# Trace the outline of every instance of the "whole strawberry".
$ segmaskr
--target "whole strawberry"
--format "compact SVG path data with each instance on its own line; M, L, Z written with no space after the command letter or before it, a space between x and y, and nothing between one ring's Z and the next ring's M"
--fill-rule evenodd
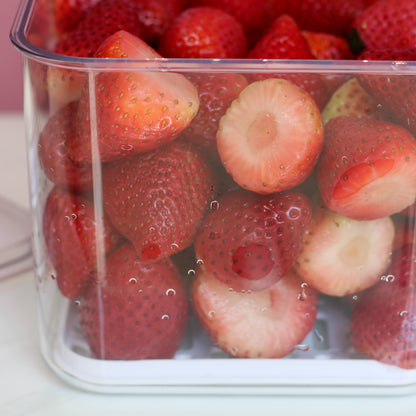
M56 30L59 35L61 35L71 31L76 27L81 19L82 19L88 8L92 7L96 4L102 0L53 0L53 10L55 21Z
M248 53L248 58L257 59L269 59L296 60L300 59L309 60L314 60L315 58L306 39L303 35L296 21L290 16L286 14L276 18L260 39ZM255 80L260 80L270 78L284 78L289 80L304 89L313 97L319 108L323 108L328 98L326 86L320 74L306 73L298 73L294 72L290 73L265 73L252 74Z
M105 273L97 275L97 281L90 286L80 305L80 325L90 347L96 358L114 360L130 360L171 358L179 347L185 334L188 317L188 304L184 284L178 271L170 259L151 263L138 260L134 249L130 243L126 242L108 256L105 265Z
M247 40L241 24L231 15L219 9L211 7L196 7L186 9L173 20L160 39L158 51L163 57L176 58L209 58L213 59L228 58L244 58L247 51Z
M416 47L416 3L412 0L379 0L357 15L352 25L353 30L350 36L350 42L355 51L360 52L363 48L368 50L379 49L400 49L406 47Z
M205 217L197 233L194 245L197 259L203 264L202 268L210 275L223 282L229 287L237 291L260 291L266 289L281 279L294 264L296 258L302 248L302 237L304 230L311 218L311 207L308 199L302 194L290 191L272 195L262 196L248 191L238 190L224 195L218 199L216 209L210 210Z
M241 91L248 85L248 81L244 75L232 73L193 73L188 75L188 79L197 87L200 101L199 111L188 127L181 136L194 143L204 151L212 160L216 160L218 156L216 144L216 135L221 117L223 116L233 100L238 97Z
M191 144L180 141L174 142L153 151L130 158L120 159L104 166L102 174L104 207L111 221L120 232L133 243L139 258L146 260L155 260L164 258L180 251L191 245L192 241L210 201L214 198L215 185L211 169Z
M416 76L406 74L379 74L359 73L357 76L361 84L369 94L370 94L399 122L406 128L416 135ZM369 50L364 52L360 55L359 59L364 60L398 61L411 61L416 60L416 46L399 49L394 49L390 48L386 49Z
M206 6L214 7L223 10L236 18L243 27L250 45L253 45L261 36L274 19L275 18L286 11L286 0L269 0L265 1L249 0L190 0L193 5Z
M89 199L55 186L48 195L43 214L43 221L42 228L48 256L56 272L57 284L62 294L66 297L72 299L82 296L91 281L91 273L96 269L98 261L102 261L108 253L120 243L122 239L111 224L105 214L97 219L93 204Z
M416 369L416 333L414 329L416 317L415 286L416 278L414 265L416 261L414 245L408 244L394 252L392 265L385 275L380 276L381 280L376 286L366 291L351 315L351 340L356 351L363 354L369 358L406 369Z
M359 220L374 219L397 213L414 203L416 195L416 141L409 131L400 126L384 120L374 120L349 116L341 116L332 119L326 124L324 146L317 170L319 188L324 201L329 208L345 216Z
M286 5L286 12L292 16L303 30L317 31L329 33L341 36L347 35L356 16L360 14L367 6L367 0L289 0Z
M83 191L92 187L92 166L89 164L79 164L74 162L69 156L67 152L66 143L74 132L74 117L77 107L77 103L72 102L63 107L50 117L39 137L38 148L39 160L45 174L54 184L77 191Z
M103 162L129 156L154 149L177 138L193 119L199 108L198 91L186 77L177 73L153 71L125 71L101 72L96 76L95 94L97 137L91 134L90 107L90 93L88 85L84 88L78 108L76 123L76 133L68 143L68 152L73 160L80 162L91 162L94 153ZM160 55L139 38L124 31L119 31L105 40L97 51L95 56L102 58L159 59Z
M137 6L137 10L140 26L141 38L152 47L156 48L161 37L174 18L184 9L187 0L134 0Z

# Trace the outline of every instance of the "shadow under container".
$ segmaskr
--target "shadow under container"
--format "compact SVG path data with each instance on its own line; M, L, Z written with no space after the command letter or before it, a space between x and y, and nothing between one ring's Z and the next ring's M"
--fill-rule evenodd
M110 267L108 257L130 243L130 239L118 229L117 221L108 219L107 207L116 194L108 194L109 167L114 160L104 160L100 150L103 124L95 86L103 76L136 76L140 79L162 78L197 80L233 79L236 87L244 87L266 78L309 80L310 92L321 114L335 89L358 76L390 77L395 83L416 78L416 64L412 62L315 61L162 59L140 60L77 58L52 53L55 42L52 15L41 14L36 0L23 0L12 28L11 40L24 56L24 102L33 225L33 246L42 354L50 367L66 381L83 389L101 392L127 393L246 394L377 394L414 393L416 389L416 371L372 359L356 351L351 340L351 317L363 294L356 292L335 296L313 289L302 280L294 295L298 303L304 301L302 290L309 290L316 295L315 313L309 331L281 358L239 358L237 349L226 351L209 331L209 322L222 317L213 309L203 324L195 312L194 281L205 267L204 260L195 253L194 246L203 219L211 211L220 212L223 195L240 188L224 168L217 154L215 135L218 125L212 120L210 148L205 146L199 154L214 173L206 185L204 212L193 211L194 230L184 243L169 242L174 246L162 272L157 268L152 253L139 273L128 275L129 285L135 287L129 301L140 304L146 316L154 314L154 302L161 321L175 321L163 307L173 304L180 322L170 335L161 336L163 325L156 340L140 338L144 351L158 350L160 343L171 344L170 357L122 358L106 356L107 340L115 326L122 327L128 320L121 311L116 324L110 322L115 312L109 315L104 285L111 274L121 274L131 250L125 250L123 260L115 261L119 268ZM409 291L400 317L409 319L396 336L409 340L404 349L416 351L416 304L413 289ZM389 236L393 256L393 242L406 233L403 241L412 249L414 240L414 214L398 212L389 216L394 233ZM95 315L86 313L80 318L86 295L77 291L61 277L74 270L85 286L95 285ZM321 197L314 169L309 177L292 188L307 197L313 210L317 210ZM73 162L67 155L71 135L82 127L82 121L89 132L80 145L89 160ZM162 286L159 273L171 273L181 278L176 287ZM190 123L167 144L192 141L187 134L191 127ZM145 158L152 150L134 156L127 145L117 160ZM396 118L382 103L376 103L384 118L391 122ZM146 288L140 284L151 286L160 299L139 296ZM416 278L411 263L403 261L411 280ZM135 207L135 217L146 218L143 205ZM157 271L154 286L143 269ZM392 280L387 268L375 280ZM257 300L258 293L249 290L239 294ZM150 225L143 233L151 242L153 229ZM155 202L156 217L163 217L163 209ZM95 335L94 348L90 343L92 330ZM250 328L248 340L257 336ZM80 101L84 106L81 119L79 115ZM415 125L414 120L409 120L409 130ZM164 167L155 176L166 174ZM258 312L259 327L264 325ZM316 88L317 78L323 87ZM73 164L77 165L77 172L73 174ZM89 316L88 327L82 325ZM153 120L161 126L164 120Z

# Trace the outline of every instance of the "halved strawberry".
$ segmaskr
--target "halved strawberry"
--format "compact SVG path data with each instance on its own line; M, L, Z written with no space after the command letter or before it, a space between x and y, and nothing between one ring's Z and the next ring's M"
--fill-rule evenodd
M198 91L185 76L175 73L155 71L129 71L126 67L125 71L101 72L96 76L95 89L95 100L97 116L97 138L90 132L90 98L88 86L84 89L77 115L77 131L73 139L68 142L68 151L73 160L80 162L91 162L94 149L91 141L96 139L99 151L99 157L103 162L151 150L175 139L189 124L197 113L199 106ZM106 39L97 51L95 56L103 58L157 59L161 57L142 40L124 31L120 31Z
M42 218L43 222L42 228L48 256L56 272L57 284L62 294L66 297L72 299L82 296L91 282L91 273L96 270L98 262L102 262L107 254L120 243L122 239L103 212L97 217L93 204L89 199L58 187L54 187L48 195Z
M77 102L72 102L58 110L49 118L39 137L38 148L39 160L45 174L54 184L77 191L84 191L92 187L92 164L76 164L69 156L67 152L66 143L74 132L74 117L77 107Z
M389 266L391 257L395 229L392 220L388 217L366 221L359 221L348 218L329 210L321 203L316 207L311 221L306 228L303 238L303 249L296 261L295 269L301 278L312 287L325 294L333 296L343 296L364 290L376 283Z
M323 125L320 112L310 95L290 81L275 78L254 82L243 90L221 119L217 136L217 146L220 157L226 169L241 187L264 194L277 192L291 188L302 182L312 171L319 157L323 143Z
M303 194L288 191L278 194L265 196L242 190L238 190L226 194L217 200L217 206L206 214L200 226L194 242L196 256L203 264L203 268L211 275L223 282L236 291L260 291L269 287L283 277L293 265L301 249L301 243L303 232L311 217L311 209L309 201Z
M193 308L202 326L221 349L232 356L250 358L280 358L285 356L304 340L306 336L313 328L317 313L317 293L302 282L294 272L290 271L279 281L267 289L259 292L251 293L242 293L229 290L229 286L215 278L207 270L199 270L191 286L191 297Z
M348 217L360 220L380 218L399 212L408 206L414 203L416 196L416 141L409 131L398 125L382 120L373 120L348 116L342 116L330 120L326 125L325 132L325 144L317 170L319 188L324 201L330 209Z
M147 260L157 260L175 254L191 245L202 218L210 202L215 196L215 181L210 167L192 144L178 140L149 152L107 163L103 168L102 174L104 207L115 227L128 239L132 242L140 259Z
M351 340L356 351L363 354L369 358L406 369L416 369L416 333L414 328L416 316L415 286L416 278L414 265L416 261L415 247L412 243L394 251L392 265L378 284L364 293L360 301L355 307L351 317Z
M90 286L80 305L80 325L94 355L100 359L123 360L156 359L171 358L179 348L186 330L188 318L188 303L184 283L177 269L170 259L150 263L138 260L133 246L126 242L107 257L103 274L98 274L96 282Z
M322 111L322 118L325 125L331 118L342 116L352 116L360 118L381 118L381 112L379 108L379 102L369 93L362 87L356 77L353 77L344 82L333 94Z

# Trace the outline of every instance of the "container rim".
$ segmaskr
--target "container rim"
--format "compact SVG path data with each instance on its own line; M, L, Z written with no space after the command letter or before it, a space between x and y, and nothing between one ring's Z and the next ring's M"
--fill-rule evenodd
M359 72L392 75L416 75L416 61L403 61L399 60L385 61L351 60L293 60L271 59L184 59L174 58L136 59L92 58L67 56L54 53L36 46L30 42L26 35L32 13L37 0L21 0L11 27L9 36L12 43L21 53L29 58L51 66L63 67L68 69L108 71L125 69L192 72L206 72L209 68L209 72L254 72L269 73L286 71L304 73L346 74Z

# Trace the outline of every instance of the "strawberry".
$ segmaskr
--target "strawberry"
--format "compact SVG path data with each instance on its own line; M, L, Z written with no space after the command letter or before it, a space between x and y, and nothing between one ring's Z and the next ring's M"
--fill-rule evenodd
M197 114L190 124L188 128L184 130L182 137L196 144L213 160L218 160L218 155L216 145L216 134L220 120L231 103L249 83L244 75L229 73L193 73L188 75L188 79L197 87L199 95L200 106Z
M217 144L219 155L226 169L240 186L252 191L265 194L289 189L301 183L312 171L319 157L323 143L323 125L319 110L310 95L290 81L272 78L252 83L242 91L221 119L217 136Z
M371 74L359 73L358 78L362 86L372 95L405 127L409 129L414 134L416 134L416 100L415 96L416 86L416 76L403 74L398 75L390 74ZM367 51L361 54L359 59L366 60L405 61L412 60L416 60L416 46L410 48Z
M191 144L180 141L176 141L161 148L129 158L121 159L110 163L103 167L102 178L104 207L115 227L128 239L132 242L137 252L138 257L144 260L157 260L181 251L191 245L200 222L210 201L214 198L215 185L211 169Z
M170 259L150 263L138 260L134 249L130 243L126 242L107 257L104 273L98 275L98 282L90 286L80 305L80 326L95 357L101 359L119 360L160 359L173 357L181 343L186 329L188 318L188 303L183 282L178 271Z
M297 259L295 269L304 282L324 294L334 296L343 296L361 291L374 285L388 268L390 261L395 229L392 220L388 217L365 221L359 221L348 218L329 210L322 204L317 204L311 221L305 230L303 238L303 249Z
M88 8L92 7L96 4L102 0L53 0L53 11L55 19L56 30L59 36L71 31L76 27L81 19L82 19Z
M219 9L210 7L194 7L185 10L177 16L169 26L161 37L159 44L158 51L163 57L178 58L244 58L247 51L247 40L242 27L238 21L231 15Z
M39 160L44 172L49 179L57 185L77 191L83 191L92 187L92 166L89 164L77 164L70 158L67 152L66 143L73 133L74 129L74 117L77 107L77 103L73 102L63 107L50 117L43 129L39 137L38 148Z
M406 369L416 369L416 333L413 328L416 316L415 289L416 278L414 264L416 260L414 245L409 244L394 252L392 265L376 286L366 292L354 310L351 317L351 339L355 350L371 359Z
M93 57L101 43L110 36L119 30L123 29L136 36L141 36L141 30L136 7L134 0L101 0L93 6L87 9L82 18L74 29L61 36L54 50L55 53L71 56L82 57ZM52 110L59 108L72 101L79 100L81 93L82 86L86 81L87 76L83 71L50 66L48 68L47 82L50 99L50 103Z
M337 0L289 0L286 6L286 12L292 16L303 30L323 32L334 34L340 36L344 36L348 34L350 30L355 17L361 13L366 8L367 4L366 0L345 0L341 1Z
M350 48L346 38L336 35L328 33L311 31L301 31L302 35L306 38L309 48L316 59L327 60L341 60L354 59L355 57Z
M193 308L199 321L216 345L231 356L249 358L281 358L293 351L297 345L301 343L312 329L314 325L317 313L317 292L305 285L291 270L276 283L265 290L253 293L245 293L230 291L228 286L214 277L206 270L200 270L191 285L191 298Z
M369 50L390 48L393 49L400 49L406 47L416 47L416 3L412 0L380 0L371 5L355 17L352 25L353 29L350 35L349 41L354 51L360 53L364 48Z
M381 118L381 113L378 101L362 87L356 77L352 77L338 88L333 94L322 111L322 118L325 125L331 118L334 118L340 116L353 116L359 118Z
M271 23L274 18L285 12L286 8L286 0L269 0L265 1L249 0L191 0L192 4L202 6L202 5L214 7L222 10L234 16L240 23L244 29L249 43L252 45L260 38L264 31Z
M330 120L326 125L325 132L325 144L317 170L319 188L324 201L330 209L350 218L361 220L368 220L390 215L399 212L414 202L416 195L416 141L409 131L400 126L384 120L374 120L349 116L342 116Z
M72 299L82 296L91 281L91 274L95 269L97 264L109 252L119 244L122 239L109 222L105 214L97 218L93 204L89 199L55 186L48 195L43 214L43 234L49 258L56 272L57 284L62 294L66 297Z
M264 196L243 190L237 190L224 195L218 199L216 209L211 209L206 215L200 226L194 242L196 257L203 262L203 268L210 275L225 283L229 287L237 291L258 291L265 290L282 278L294 264L296 258L300 251L303 232L311 217L311 207L308 199L302 194L288 191L278 194Z
M283 15L275 19L272 24L267 30L261 38L248 53L248 57L254 59L282 59L286 60L295 59L306 59L310 60L315 58L311 51L307 42L295 20L290 15ZM318 106L322 108L326 102L327 98L326 86L323 80L319 74L305 73L293 73L264 73L254 74L253 78L256 80L266 79L271 77L288 79L305 90L312 95Z
M184 9L187 0L133 0L136 2L140 24L141 38L152 47L156 48L162 35L175 17Z
M177 138L193 119L199 108L198 91L186 77L177 73L146 71L125 71L116 72L101 72L96 77L95 91L97 118L97 138L100 158L103 162L136 154L154 149ZM97 51L97 57L105 58L156 59L160 57L154 50L140 39L124 31L120 31L106 39ZM87 85L83 92L77 114L77 132L68 143L68 151L72 159L78 162L91 162L95 137L91 137L90 126L89 89Z

